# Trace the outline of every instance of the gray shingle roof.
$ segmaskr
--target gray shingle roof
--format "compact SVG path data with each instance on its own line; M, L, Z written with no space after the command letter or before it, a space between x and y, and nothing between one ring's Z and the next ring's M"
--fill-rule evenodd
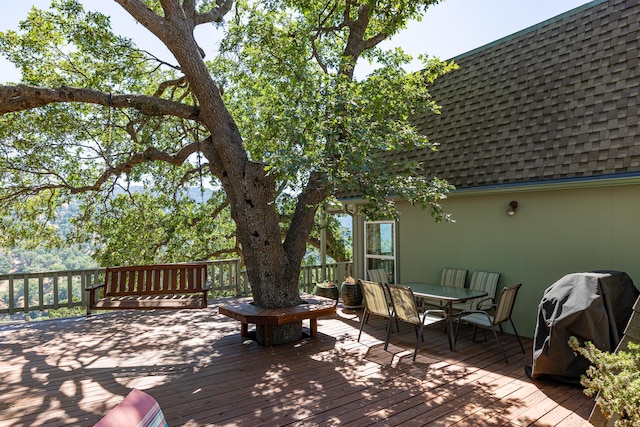
M443 107L441 116L427 115L416 118L416 122L432 141L440 144L438 153L420 149L406 155L425 159L425 174L446 179L460 189L495 185L597 177L640 172L640 121L638 116L640 95L640 0L597 0L510 36L454 58L461 68L438 79L431 88L432 97Z

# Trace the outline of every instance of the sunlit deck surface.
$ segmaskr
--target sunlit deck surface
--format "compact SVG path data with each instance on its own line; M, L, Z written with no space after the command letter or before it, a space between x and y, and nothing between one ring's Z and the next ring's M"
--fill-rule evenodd
M580 388L528 379L522 367L531 363L531 340L526 340L527 355L521 354L514 336L504 335L510 363L505 364L492 336L485 343L471 342L471 327L462 329L455 352L451 352L441 325L427 330L415 363L411 361L415 335L410 325L401 325L401 333L394 332L388 352L384 350L385 320L371 318L360 342L356 341L362 311L338 309L333 317L319 319L319 336L296 343L267 348L240 338L240 323L217 314L218 301L205 310L116 312L57 321L35 322L0 326L0 426L93 425L135 387L152 395L159 403L170 426L231 425L249 426L264 425L357 425L558 426L590 425L587 420L594 401L584 396Z

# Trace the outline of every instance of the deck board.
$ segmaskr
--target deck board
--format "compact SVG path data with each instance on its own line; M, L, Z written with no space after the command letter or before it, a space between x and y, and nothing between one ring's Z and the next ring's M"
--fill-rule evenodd
M451 353L441 325L427 328L416 362L411 361L415 341L412 328L404 324L392 337L388 352L383 349L386 321L372 318L363 331L361 342L356 342L361 311L339 308L333 316L319 319L319 335L299 342L268 348L240 336L240 323L218 314L216 300L207 309L197 310L99 313L90 317L0 326L0 426L91 426L123 399L133 387L146 391L158 401L170 426L239 425L264 426L367 425L492 426L586 426L593 403L579 388L528 379L522 367L531 361L532 340L525 340L526 355L522 355L514 336L504 335L505 347L510 363L505 364L492 336L486 343L471 343L470 330L461 330L456 351Z

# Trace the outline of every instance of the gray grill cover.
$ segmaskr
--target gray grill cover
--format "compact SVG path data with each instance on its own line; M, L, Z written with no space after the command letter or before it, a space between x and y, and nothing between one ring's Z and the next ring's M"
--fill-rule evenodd
M614 351L621 339L639 293L630 277L626 273L614 271L598 271L589 273L578 273L566 275L547 288L539 305L538 317L534 340L533 365L531 371L531 378L547 378L567 383L578 384L581 375L585 373L590 363L583 357L575 355L567 343L570 336L574 336L582 342L590 341L601 350Z

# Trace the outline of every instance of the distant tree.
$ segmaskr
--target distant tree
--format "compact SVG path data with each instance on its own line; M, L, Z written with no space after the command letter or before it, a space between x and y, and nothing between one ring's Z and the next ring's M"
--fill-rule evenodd
M99 224L97 219L122 214L134 238L148 239L151 247L157 243L154 229L143 231L123 205L134 204L138 215L171 222L150 199L138 198L129 191L133 183L142 183L154 196L172 198L172 208L185 208L194 218L218 214L218 206L187 204L184 191L197 185L201 173L211 180L218 202L225 203L235 224L234 238L241 249L256 305L267 307L284 307L302 303L297 289L300 267L319 207L328 202L338 190L356 192L371 201L372 211L386 217L395 215L392 196L401 197L430 210L437 221L445 217L439 202L449 189L445 182L423 178L411 156L389 162L385 153L426 147L429 141L408 121L414 114L438 110L426 86L453 65L427 59L424 72L408 74L401 68L410 58L399 49L383 51L379 44L398 32L412 19L417 19L437 0L407 1L288 1L252 2L225 0L114 0L161 41L175 57L175 64L163 63L136 49L131 41L111 33L107 16L85 11L76 0L54 0L52 13L32 10L20 33L8 32L0 36L1 51L21 69L24 84L0 87L0 136L5 142L0 149L0 203L14 215L3 217L3 228L22 238L56 234L48 222L57 207L74 199L80 201L77 226ZM212 23L226 27L219 56L207 63L193 33L197 26ZM275 343L300 338L300 323L279 327L274 336ZM361 81L354 77L358 60L377 61L382 67ZM204 225L202 245L226 235ZM181 227L197 227L197 221L175 221L176 234ZM288 227L281 228L281 214L288 214ZM126 241L119 240L113 246L126 251Z
M5 274L12 270L12 258L10 253L5 250L0 250L0 274Z

